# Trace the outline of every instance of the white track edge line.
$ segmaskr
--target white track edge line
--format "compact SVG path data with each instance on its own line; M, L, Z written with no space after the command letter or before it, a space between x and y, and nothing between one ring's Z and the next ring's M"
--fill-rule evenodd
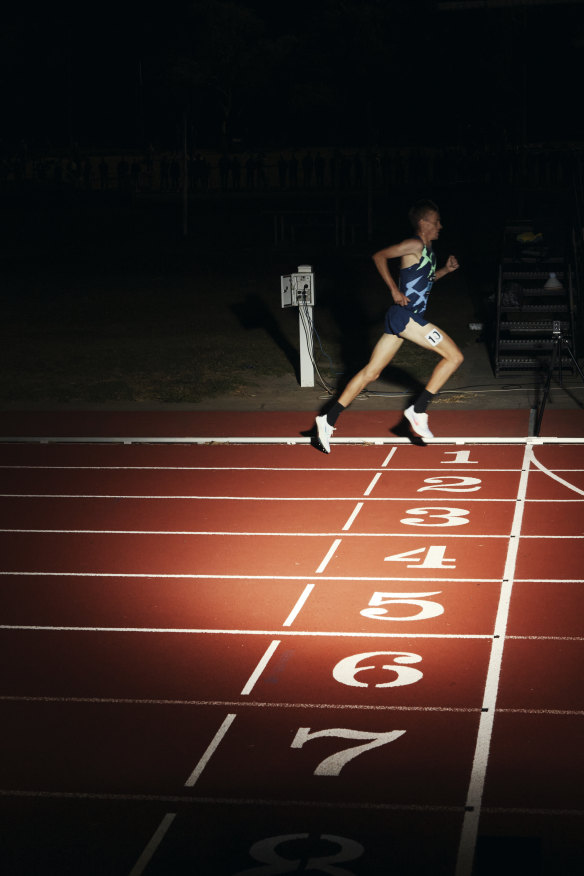
M14 632L101 633L130 634L213 635L221 636L230 635L253 636L267 636L304 637L383 639L403 638L408 639L489 640L493 638L492 634L471 634L396 632L372 632L284 630L219 629L215 628L159 628L137 627L104 627L76 626L0 624L0 632Z
M494 722L510 603L523 518L532 451L531 445L526 445L517 496L519 500L516 504L507 553L499 602L484 691L483 706L480 718L476 744L468 790L455 872L456 876L471 876L474 866L475 851Z
M19 444L24 443L47 444L57 443L62 444L235 444L284 444L288 445L311 444L313 439L309 437L279 436L268 437L222 436L149 437L141 436L114 437L94 436L0 436L0 444L4 443ZM525 444L534 445L552 443L584 443L584 437L573 437L565 438L557 436L541 437L528 436L522 437L479 436L461 437L451 436L447 437L436 437L427 444L452 444L456 445L475 444ZM330 444L389 445L404 444L413 446L410 438L388 437L340 437L332 440Z

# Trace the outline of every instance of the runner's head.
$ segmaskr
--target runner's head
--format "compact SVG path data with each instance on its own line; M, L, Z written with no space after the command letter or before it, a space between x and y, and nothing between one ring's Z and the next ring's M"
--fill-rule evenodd
M434 212L439 214L439 208L432 200L424 199L416 202L410 209L408 215L411 224L414 230L418 230L420 221L428 216L428 214Z
M437 238L442 227L438 207L433 201L426 199L417 202L409 209L409 218L414 231L421 233L422 237L428 240L433 240Z

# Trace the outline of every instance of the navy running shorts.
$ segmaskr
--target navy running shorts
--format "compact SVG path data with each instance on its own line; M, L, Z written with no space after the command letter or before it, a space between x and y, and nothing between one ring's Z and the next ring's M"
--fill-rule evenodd
M428 325L428 321L424 319L421 315L416 314L407 308L397 304L393 304L388 310L385 317L385 333L399 335L404 329L411 318L420 325L424 326Z

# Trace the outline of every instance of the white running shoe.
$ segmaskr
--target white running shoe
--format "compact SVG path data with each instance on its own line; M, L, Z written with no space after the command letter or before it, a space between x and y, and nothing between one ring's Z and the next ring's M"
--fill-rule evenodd
M316 416L317 438L323 451L330 454L330 439L335 428L329 424L326 415Z
M424 439L433 439L433 434L428 427L428 415L425 413L419 413L415 412L413 404L404 411L404 416L406 417L415 433Z

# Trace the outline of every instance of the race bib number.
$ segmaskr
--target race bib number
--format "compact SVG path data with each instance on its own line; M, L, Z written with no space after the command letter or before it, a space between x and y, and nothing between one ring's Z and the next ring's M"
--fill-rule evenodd
M438 329L434 328L424 337L428 340L430 344L434 346L438 345L443 339L442 335Z

